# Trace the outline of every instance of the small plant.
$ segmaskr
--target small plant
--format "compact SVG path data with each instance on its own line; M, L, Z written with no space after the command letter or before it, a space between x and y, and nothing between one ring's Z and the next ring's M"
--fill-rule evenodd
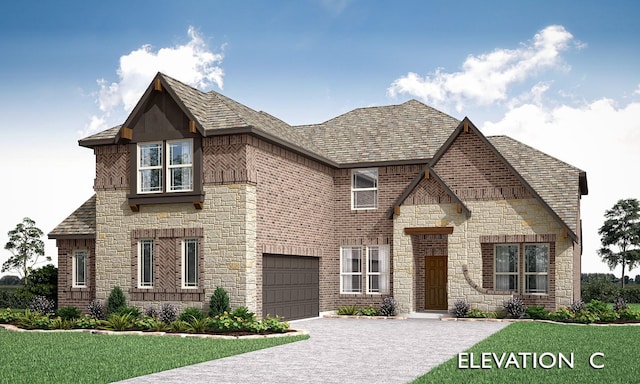
M123 314L113 314L108 317L105 324L105 328L109 330L119 331L123 331L133 328L135 319L130 313L125 313Z
M12 311L11 308L7 308L3 310L0 310L0 324L5 324L12 323L18 319L19 315L19 314Z
M159 317L159 313L157 309L154 305L150 305L152 306L145 307L143 311L145 317L157 318Z
M628 304L625 301L622 297L619 297L615 300L613 308L615 312L618 312L625 309L629 308Z
M60 317L56 317L50 321L50 328L52 329L56 329L67 330L72 329L76 327L76 323L75 319L64 319Z
M380 315L385 316L395 316L397 312L397 301L392 297L385 297L380 307Z
M255 315L254 313L249 311L247 307L245 307L241 306L234 309L231 315L239 320L241 320L245 322L255 321Z
M107 300L106 309L106 314L109 315L117 313L121 308L126 307L126 299L122 290L119 286L114 286L111 291Z
M289 329L290 325L288 322L281 321L279 317L275 317L273 318L268 316L260 322L265 326L265 330L268 331L280 333L286 332Z
M212 318L225 312L231 312L229 297L225 289L218 286L215 290L210 299L209 310L209 316Z
M50 329L51 325L51 320L48 315L46 315L27 309L17 320L18 327L25 329Z
M617 312L619 316L620 319L630 321L635 321L640 320L640 311L635 311L628 307L626 308L621 310ZM0 317L1 319L1 315L0 313Z
M504 301L503 306L506 312L508 318L519 319L523 318L526 313L527 307L524 303L520 298L516 296L512 296L509 300Z
M205 316L201 318L196 318L195 316L191 316L190 320L186 322L188 323L187 331L189 332L196 333L204 333L206 330L209 322L209 318Z
M574 301L573 301L569 307L568 308L569 311L574 314L578 313L581 311L586 309L585 303L582 299L578 299Z
M188 323L184 321L176 320L169 324L169 330L172 332L181 333L186 332L189 328L189 323Z
M189 322L193 319L200 320L206 318L206 314L196 307L189 307L185 309L184 309L180 315L179 315L178 319L184 321Z
M64 320L71 320L78 319L83 316L79 309L73 306L64 306L66 307L59 308L56 312L57 316Z
M551 320L561 322L567 322L572 320L575 314L576 313L567 308L563 307L561 309L560 307L557 311L549 313L548 318Z
M39 296L35 296L30 305L29 308L32 312L38 313L42 315L48 315L53 313L55 306L55 302L42 295L37 295Z
M549 311L544 308L544 306L529 306L526 311L527 318L528 317L532 319L547 319L549 314Z
M127 306L120 308L117 313L121 315L125 314L129 314L134 318L139 318L141 314L139 309L137 307L131 306Z
M104 321L87 315L84 316L76 320L76 326L77 328L86 329L95 329L102 325Z
M466 317L471 308L470 304L467 303L465 299L459 299L454 302L454 307L452 310L452 314L457 318L462 318Z
M104 320L106 316L105 308L102 302L98 300L94 299L89 305L87 309L90 316L96 319L100 320Z
M157 318L148 316L145 316L144 318L136 320L134 324L136 328L143 330L148 331L160 332L168 330L170 328L165 323L161 321Z
M377 316L380 314L379 313L378 309L371 305L368 306L363 308L358 311L358 314L365 316Z
M358 312L358 308L354 305L350 306L346 306L338 307L337 310L337 314L340 315L356 315Z
M177 319L178 311L177 307L174 305L170 303L164 303L160 309L159 318L162 322L169 324L173 322Z
M601 301L597 300L592 300L587 304L586 305L586 310L593 313L597 315L607 312L609 310L607 304Z
M466 317L471 318L488 318L489 316L489 314L477 308L473 308L468 312Z

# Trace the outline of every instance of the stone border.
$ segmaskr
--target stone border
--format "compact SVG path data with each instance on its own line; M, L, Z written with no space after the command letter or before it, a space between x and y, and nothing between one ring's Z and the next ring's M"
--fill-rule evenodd
M554 324L565 325L590 326L604 326L602 327L611 326L640 326L640 323L590 323L586 324L582 323L562 322L554 321L550 320L534 319L514 319L482 318L463 318L447 317L443 317L439 320L444 321L468 321L473 322L473 321L496 322L534 322Z
M259 334L239 336L212 334L182 333L160 332L130 331L115 331L95 329L73 329L67 330L59 329L49 330L37 329L31 330L23 329L11 324L0 324L1 327L9 331L18 332L36 332L45 333L68 332L82 332L103 335L131 335L154 336L169 336L187 338L231 339L255 339L272 338L293 336L308 335L310 334L308 330L291 330L291 332L267 334Z
M389 320L405 320L408 318L404 316L376 316L354 315L341 315L331 314L327 314L322 317L327 318L345 318L362 319L366 319Z

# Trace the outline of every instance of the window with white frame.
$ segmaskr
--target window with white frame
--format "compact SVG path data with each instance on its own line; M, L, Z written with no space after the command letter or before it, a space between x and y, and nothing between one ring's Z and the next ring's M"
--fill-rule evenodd
M524 262L525 266L524 270L525 288L525 293L530 294L547 294L549 289L548 279L549 261L549 244L524 244Z
M377 209L378 181L378 171L375 167L370 169L356 169L352 170L351 193L352 209Z
M182 272L182 282L184 288L193 288L198 286L198 239L183 239Z
M87 287L88 255L87 250L76 250L73 255L72 262L72 271L73 275L72 284L73 287Z
M188 191L193 191L193 140L189 139L187 140L175 140L164 142L151 142L138 144L138 193L144 194L153 193ZM165 153L168 155L165 160Z
M167 142L168 152L169 157L167 166L168 168L168 190L172 192L175 191L189 191L193 189L193 144L191 140L186 141L171 141Z
M341 247L341 267L340 271L341 275L341 280L340 284L341 288L341 293L362 293L362 248L359 246L350 246L348 247Z
M139 255L138 264L139 276L139 280L138 284L140 288L153 288L153 277L154 273L153 269L154 257L154 241L149 239L144 240L139 240Z
M518 291L518 273L519 245L517 244L495 244L495 289L499 291Z
M390 262L389 257L389 245L383 245L379 246L367 246L367 293L374 293L385 294L389 293L389 266Z
M163 156L163 146L161 142L150 143L138 144L138 189L139 193L155 193L162 192Z

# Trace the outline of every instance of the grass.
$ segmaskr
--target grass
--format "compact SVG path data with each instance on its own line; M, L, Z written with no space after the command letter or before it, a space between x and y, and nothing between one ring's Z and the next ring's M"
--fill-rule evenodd
M413 383L492 383L612 383L627 383L638 382L640 378L640 367L638 363L637 345L636 341L640 339L640 326L584 326L530 322L518 322L511 325L472 347L468 351L476 354L475 362L479 363L478 355L484 352L507 353L529 352L562 354L568 357L573 351L574 355L574 370L566 367L549 369L535 368L517 369L512 366L508 368L496 368L494 363L492 369L458 369L458 355L418 379ZM595 363L604 365L604 369L592 369L589 363L590 356L597 352L604 352L604 358L596 358ZM547 358L543 364L550 364Z
M165 336L114 335L99 335L82 332L41 333L21 332L11 332L0 328L0 383L106 383L243 353L306 339L309 336L298 336L258 339L229 340L198 338L185 338Z

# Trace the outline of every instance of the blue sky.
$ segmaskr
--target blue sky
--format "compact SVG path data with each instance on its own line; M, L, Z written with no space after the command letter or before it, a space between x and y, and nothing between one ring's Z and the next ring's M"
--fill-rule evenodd
M206 90L214 89L252 108L265 111L292 124L321 122L358 107L393 104L415 98L459 118L467 116L486 133L509 135L587 171L590 193L582 201L585 241L583 272L609 271L596 255L604 212L620 198L640 198L640 183L628 174L640 160L640 42L639 3L632 1L495 1L491 2L323 0L289 1L185 1L36 2L27 0L0 5L0 128L2 135L0 170L10 182L1 189L0 241L26 215L47 233L92 194L94 159L91 150L76 146L81 136L122 122L143 88L158 70ZM46 241L47 254L56 256L55 242ZM0 263L10 254L0 249Z

